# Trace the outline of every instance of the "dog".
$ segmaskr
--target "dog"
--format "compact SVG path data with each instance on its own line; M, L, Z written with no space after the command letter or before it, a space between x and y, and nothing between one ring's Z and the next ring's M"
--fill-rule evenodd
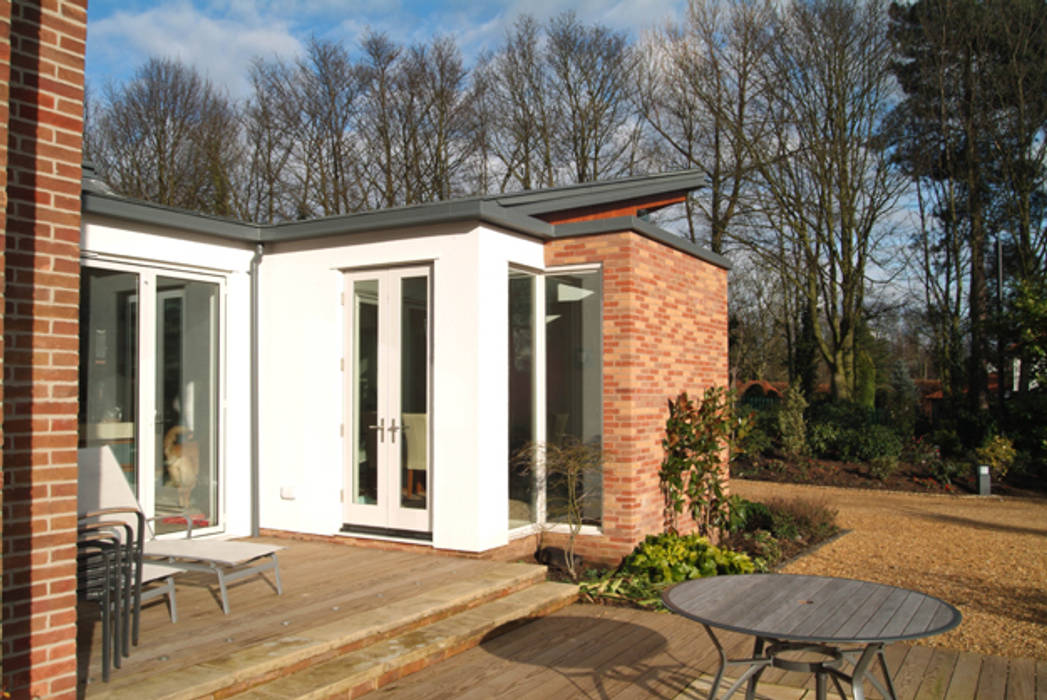
M178 489L179 504L181 508L188 509L190 505L190 499L191 493L197 482L199 471L199 443L195 440L193 432L184 426L179 425L169 429L165 435L163 447L164 451L165 463L170 484Z

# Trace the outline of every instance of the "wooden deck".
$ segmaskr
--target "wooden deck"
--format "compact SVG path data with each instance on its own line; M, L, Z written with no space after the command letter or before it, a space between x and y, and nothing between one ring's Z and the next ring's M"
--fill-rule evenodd
M417 596L419 592L461 582L474 581L500 564L494 562L414 553L381 551L338 544L263 538L259 540L287 547L278 555L284 594L277 597L270 574L247 578L229 585L230 616L222 614L215 577L187 573L177 575L178 622L172 624L163 598L150 602L142 609L140 643L123 662L122 668L114 670L109 684L101 683L98 623L81 615L78 644L80 679L88 679L86 694L88 698L141 684L153 674L185 668L234 653L250 645L269 642L275 645L313 627L343 620L348 628L364 613Z
M707 698L708 682L716 668L715 651L700 625L674 615L578 604L489 641L478 647L382 688L380 696L402 700L514 698L545 700L555 698ZM1047 700L1047 661L1015 660L897 644L888 648L887 655L900 699L937 700ZM794 700L814 698L813 678L773 669L763 675L759 697ZM743 656L750 648L751 638L726 634L731 655ZM868 688L868 697L880 697Z
M182 574L178 580L179 622L171 624L163 601L154 601L143 610L141 642L107 684L100 683L97 624L84 623L81 632L81 677L92 679L84 691L88 700L148 687L151 678L183 669L207 661L233 654L251 644L270 644L274 647L319 626L335 624L351 627L364 615L418 595L419 591L483 578L497 563L432 555L364 549L335 544L265 539L288 547L279 557L285 595L276 596L270 584L257 577L235 583L230 588L231 615L222 615L213 580ZM373 694L401 698L662 698L705 698L703 682L715 669L714 649L700 626L678 616L599 606L573 605L557 613L485 640L480 646L385 686ZM990 657L897 644L887 650L901 698L1004 700L1047 700L1047 661ZM760 694L772 698L814 698L810 679L772 669L765 674ZM751 641L739 635L726 635L734 655L744 655Z

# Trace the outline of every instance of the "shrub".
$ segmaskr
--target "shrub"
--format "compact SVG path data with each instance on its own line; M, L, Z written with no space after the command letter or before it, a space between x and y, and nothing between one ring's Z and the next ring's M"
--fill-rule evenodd
M726 496L723 487L723 469L722 456L729 453L734 445L743 441L749 426L747 419L740 419L735 415L733 395L721 387L709 387L699 401L691 400L684 391L674 400L669 401L669 416L666 423L665 437L662 442L664 455L659 474L660 484L665 500L667 529L674 530L678 516L686 509L702 534L707 535L722 528L727 517Z
M987 440L975 453L979 464L988 465L994 478L1003 479L1007 474L1016 457L1016 453L1011 440L1006 437L998 435Z
M771 512L765 504L747 500L737 495L732 495L729 501L729 521L728 528L729 532L753 531L759 529L769 529L771 522Z
M899 465L897 457L888 455L880 455L869 460L868 467L870 475L881 481L885 481L897 471Z
M592 602L603 600L626 602L646 608L663 609L660 592L670 584L690 579L718 575L754 573L758 568L748 555L711 545L707 538L694 534L683 536L673 533L665 533L658 535L650 535L635 547L615 571L603 572L589 571L580 585L580 593L583 599Z
M837 445L840 432L834 424L830 423L812 423L809 428L808 444L812 453L817 457L830 458L838 457L838 449Z
M841 432L837 442L838 451L843 460L867 462L880 457L892 457L896 461L902 450L902 443L894 431L883 425L870 425L860 429L848 429Z
M697 534L683 535L672 533L663 533L658 535L650 535L625 558L618 570L620 574L644 577L653 583L673 583L696 578L719 575L754 573L753 563L747 555L711 545L708 539Z
M806 424L804 414L807 404L797 383L792 383L785 392L783 403L778 413L778 426L783 453L791 457L799 457L807 453Z
M933 478L940 483L949 486L955 481L964 475L969 473L970 469L969 465L960 461L940 459L930 464L930 472Z
M837 511L828 506L827 501L797 498L795 499L773 499L766 504L772 515L772 534L779 538L790 539L800 538L807 542L818 542L832 536L838 532L836 521Z

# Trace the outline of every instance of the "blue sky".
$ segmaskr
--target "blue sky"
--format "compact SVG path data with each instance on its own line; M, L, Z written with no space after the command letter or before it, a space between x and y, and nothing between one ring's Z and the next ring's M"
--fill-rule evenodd
M290 58L299 54L311 35L356 46L361 35L369 28L386 34L400 43L426 42L436 34L455 36L468 62L485 49L497 47L509 25L522 13L531 13L541 21L570 8L586 23L598 22L636 35L644 29L682 18L687 0L445 0L425 2L417 0L95 0L90 0L86 69L89 88L98 95L106 85L124 81L150 56L175 57L195 67L236 98L247 93L246 68L253 56Z

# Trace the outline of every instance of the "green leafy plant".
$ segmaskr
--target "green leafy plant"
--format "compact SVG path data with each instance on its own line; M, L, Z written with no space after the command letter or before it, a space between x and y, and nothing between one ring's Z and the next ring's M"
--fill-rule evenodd
M661 592L670 585L688 579L719 575L753 573L757 567L748 555L711 545L708 539L697 534L681 535L674 533L663 533L658 535L650 535L637 545L616 570L602 573L590 571L580 583L580 591L583 601L596 602L627 603L650 609L662 609Z
M677 518L686 508L702 535L708 535L724 526L727 517L726 498L723 486L726 458L735 442L744 438L748 425L744 419L737 419L732 409L733 403L730 394L721 387L708 388L700 401L692 401L685 392L669 402L669 415L666 425L666 435L663 441L664 456L659 475L666 505L666 523L669 530L676 531Z
M798 384L793 382L786 390L783 399L783 403L778 413L778 424L782 448L783 452L788 456L796 458L807 454L807 428L804 413L808 405Z
M713 546L707 538L697 534L683 535L672 533L663 533L656 535L650 535L625 558L619 568L621 574L642 576L655 583L673 583L691 579L719 575L752 573L754 569L751 559L747 555Z
M997 435L988 439L975 453L979 464L988 465L994 478L1001 479L1005 478L1016 457L1016 453L1012 441L1005 436Z
M897 472L899 465L898 458L890 455L877 455L868 461L868 468L870 475L881 481L885 481Z

